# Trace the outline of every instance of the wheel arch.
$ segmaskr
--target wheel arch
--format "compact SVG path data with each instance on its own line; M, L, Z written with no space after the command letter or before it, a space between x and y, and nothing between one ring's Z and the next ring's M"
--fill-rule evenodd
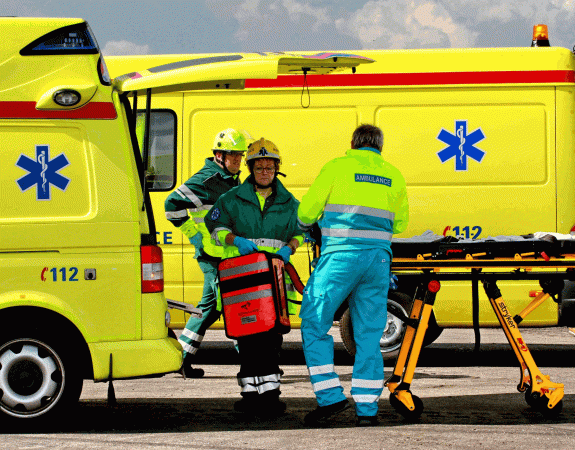
M0 341L10 337L12 330L19 328L24 329L35 329L42 328L50 330L57 339L70 345L70 351L74 353L77 357L83 379L93 379L93 370L91 354L87 343L83 335L77 326L68 318L62 314L53 310L44 307L25 305L12 306L0 309L0 321L3 325L0 331Z

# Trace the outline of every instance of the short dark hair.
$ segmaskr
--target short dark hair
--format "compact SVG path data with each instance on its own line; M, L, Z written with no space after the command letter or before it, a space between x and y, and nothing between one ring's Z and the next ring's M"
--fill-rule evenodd
M352 148L355 149L366 147L374 148L381 152L383 145L383 134L382 130L378 127L368 124L362 124L354 131L352 139Z

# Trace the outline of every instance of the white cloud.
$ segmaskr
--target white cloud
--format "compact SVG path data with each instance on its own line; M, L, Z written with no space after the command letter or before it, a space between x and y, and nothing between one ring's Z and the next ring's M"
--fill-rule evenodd
M311 31L316 32L324 25L333 25L334 21L329 15L328 8L316 7L311 6L309 3L295 0L245 0L235 12L234 17L238 22L239 28L235 35L238 40L246 41L259 33L269 33L276 34L278 29L286 29L290 23L296 26L304 22L312 21Z
M134 43L127 41L123 40L121 41L108 41L102 50L102 54L107 56L118 55L134 55L149 54L150 50L149 45L138 45Z
M348 19L343 18L336 21L337 28L343 33L354 36L360 40L364 48L392 48L469 47L473 45L476 34L465 26L456 22L450 13L441 5L434 1L418 2L407 0L376 0L367 2Z
M315 21L313 27L316 32L322 24L329 24L333 22L329 15L327 8L315 8L306 3L299 2L294 0L283 0L282 4L288 13L290 18L294 22L299 22L302 16L306 15L312 17Z

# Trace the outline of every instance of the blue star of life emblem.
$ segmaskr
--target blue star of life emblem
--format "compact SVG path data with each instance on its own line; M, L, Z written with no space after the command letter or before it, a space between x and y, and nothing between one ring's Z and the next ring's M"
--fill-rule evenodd
M57 172L70 164L63 152L53 159L50 159L48 145L36 145L36 158L35 160L23 154L21 154L15 166L30 172L16 181L22 192L26 191L36 184L36 196L37 200L51 200L51 184L64 192L68 186L70 179L61 175Z
M262 147L258 153L258 155L263 156L269 155L267 154L269 153L265 147Z
M452 158L455 158L455 171L467 171L468 165L468 157L480 163L486 153L474 146L486 137L480 128L479 128L467 135L467 121L455 121L455 129L457 133L453 134L444 129L442 129L436 138L449 146L437 153L442 164Z

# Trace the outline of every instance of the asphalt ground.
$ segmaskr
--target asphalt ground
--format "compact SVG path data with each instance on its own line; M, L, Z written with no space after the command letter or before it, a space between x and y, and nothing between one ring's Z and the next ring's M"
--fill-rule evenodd
M575 445L575 338L566 328L522 329L523 335L540 370L554 381L565 384L564 408L559 416L550 419L526 405L524 394L517 392L520 372L517 361L501 329L482 329L480 352L474 352L473 330L446 330L435 343L423 350L411 389L423 401L424 409L420 419L412 423L407 421L391 407L386 389L380 400L379 427L356 428L354 410L349 410L336 417L327 428L309 428L303 425L303 416L317 406L304 363L299 329L286 335L282 352L282 398L287 404L286 414L274 419L259 418L255 420L233 410L233 405L240 397L236 380L237 358L232 342L219 330L210 330L197 356L197 365L207 371L204 379L184 379L180 374L170 374L161 378L113 381L118 405L110 406L107 401L108 384L85 381L80 403L71 413L46 424L13 424L3 420L0 424L0 448L5 449L207 449L444 449L573 449ZM338 329L334 327L336 369L349 398L353 359L345 352ZM385 373L388 377L393 369L394 360L387 360Z

